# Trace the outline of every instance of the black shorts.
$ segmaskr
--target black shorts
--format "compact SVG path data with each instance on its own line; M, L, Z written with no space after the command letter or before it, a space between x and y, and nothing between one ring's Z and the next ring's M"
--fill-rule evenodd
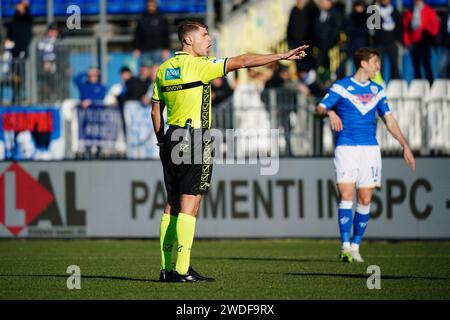
M166 190L168 195L179 195L183 194L196 195L200 195L207 194L210 185L213 163L212 139L208 138L199 138L208 129L196 129L191 131L188 135L188 141L183 140L183 136L180 137L180 133L185 133L187 129L173 126L171 125L165 135L164 145L161 148L161 159L164 171L164 179ZM178 138L172 142L172 137ZM199 139L194 139L196 135Z

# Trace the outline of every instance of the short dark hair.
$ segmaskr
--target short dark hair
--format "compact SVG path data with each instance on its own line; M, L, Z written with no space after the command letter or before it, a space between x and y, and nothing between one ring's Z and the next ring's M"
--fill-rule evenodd
M355 51L353 55L353 58L356 69L360 68L362 60L363 61L368 61L371 57L375 55L379 58L381 56L379 51L373 48L366 47L362 47Z
M122 68L121 66L120 73L127 72L132 73L131 69L127 66L123 66Z
M178 37L180 41L180 42L184 43L184 38L186 34L194 30L197 30L201 28L206 28L204 29L208 30L208 26L207 25L203 23L198 21L194 21L186 20L181 23L178 28Z

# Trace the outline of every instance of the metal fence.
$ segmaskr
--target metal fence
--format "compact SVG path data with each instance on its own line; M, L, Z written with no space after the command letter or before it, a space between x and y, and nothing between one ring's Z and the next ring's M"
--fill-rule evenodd
M28 102L28 92L29 81L27 81L27 59L13 58L5 52L0 57L0 106L11 105L20 105Z
M86 72L90 66L98 66L98 43L96 38L75 38L59 39L53 42L45 39L34 39L30 47L30 99L32 104L59 104L66 99L77 95L77 91L71 80L78 74L82 72Z
M29 48L28 58L12 58L8 51L4 51L0 56L0 105L4 106L11 105L37 105L60 104L67 98L77 96L77 91L72 82L73 77L79 73L84 72L91 66L98 65L98 41L92 38L60 39L53 41L43 38L33 40Z
M271 148L270 141L275 128L278 136L276 144L280 156L313 156L315 151L315 140L314 136L315 128L314 104L307 100L305 96L296 91L284 89L277 89L263 90L257 87L251 88L247 87L243 89L237 88L231 98L217 106L213 106L213 127L222 130L225 138L225 129L232 129L240 130L247 135L250 140L249 154L264 154L266 148Z

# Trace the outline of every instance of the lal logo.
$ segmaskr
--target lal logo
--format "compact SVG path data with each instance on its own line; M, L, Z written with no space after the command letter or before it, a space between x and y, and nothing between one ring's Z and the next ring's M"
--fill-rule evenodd
M86 235L86 211L77 208L76 185L76 172L66 170L62 176L58 171L39 171L35 178L26 171L17 163L13 163L0 174L0 236L12 236L17 237L21 234L34 237L77 237ZM27 234L22 234L26 228Z
M15 162L0 175L0 224L3 224L15 237L29 224L38 218L38 217L48 205L54 201L53 195L49 192L30 175L17 164Z

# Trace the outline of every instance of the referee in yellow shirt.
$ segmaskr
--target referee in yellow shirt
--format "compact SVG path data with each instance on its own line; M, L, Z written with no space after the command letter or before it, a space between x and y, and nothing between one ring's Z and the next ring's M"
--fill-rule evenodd
M160 247L161 253L160 282L183 282L216 281L212 278L201 276L190 265L190 255L194 237L196 219L202 196L209 191L212 169L212 158L210 152L211 138L202 138L200 145L195 145L193 137L197 132L204 133L211 127L211 88L210 83L213 79L223 77L229 72L242 68L257 67L281 60L295 60L303 58L306 54L304 50L309 46L304 45L285 53L264 55L256 54L246 54L229 58L214 58L208 56L212 41L209 35L207 26L201 22L185 21L178 27L178 37L182 44L182 51L163 63L159 68L155 82L152 100L152 119L160 150L160 155L164 171L164 179L168 197L160 227ZM177 256L175 270L172 270L172 247L177 241ZM191 150L188 161L181 161L173 158ZM164 134L164 122L162 114L167 107L167 122L169 129ZM200 156L201 162L193 161Z

